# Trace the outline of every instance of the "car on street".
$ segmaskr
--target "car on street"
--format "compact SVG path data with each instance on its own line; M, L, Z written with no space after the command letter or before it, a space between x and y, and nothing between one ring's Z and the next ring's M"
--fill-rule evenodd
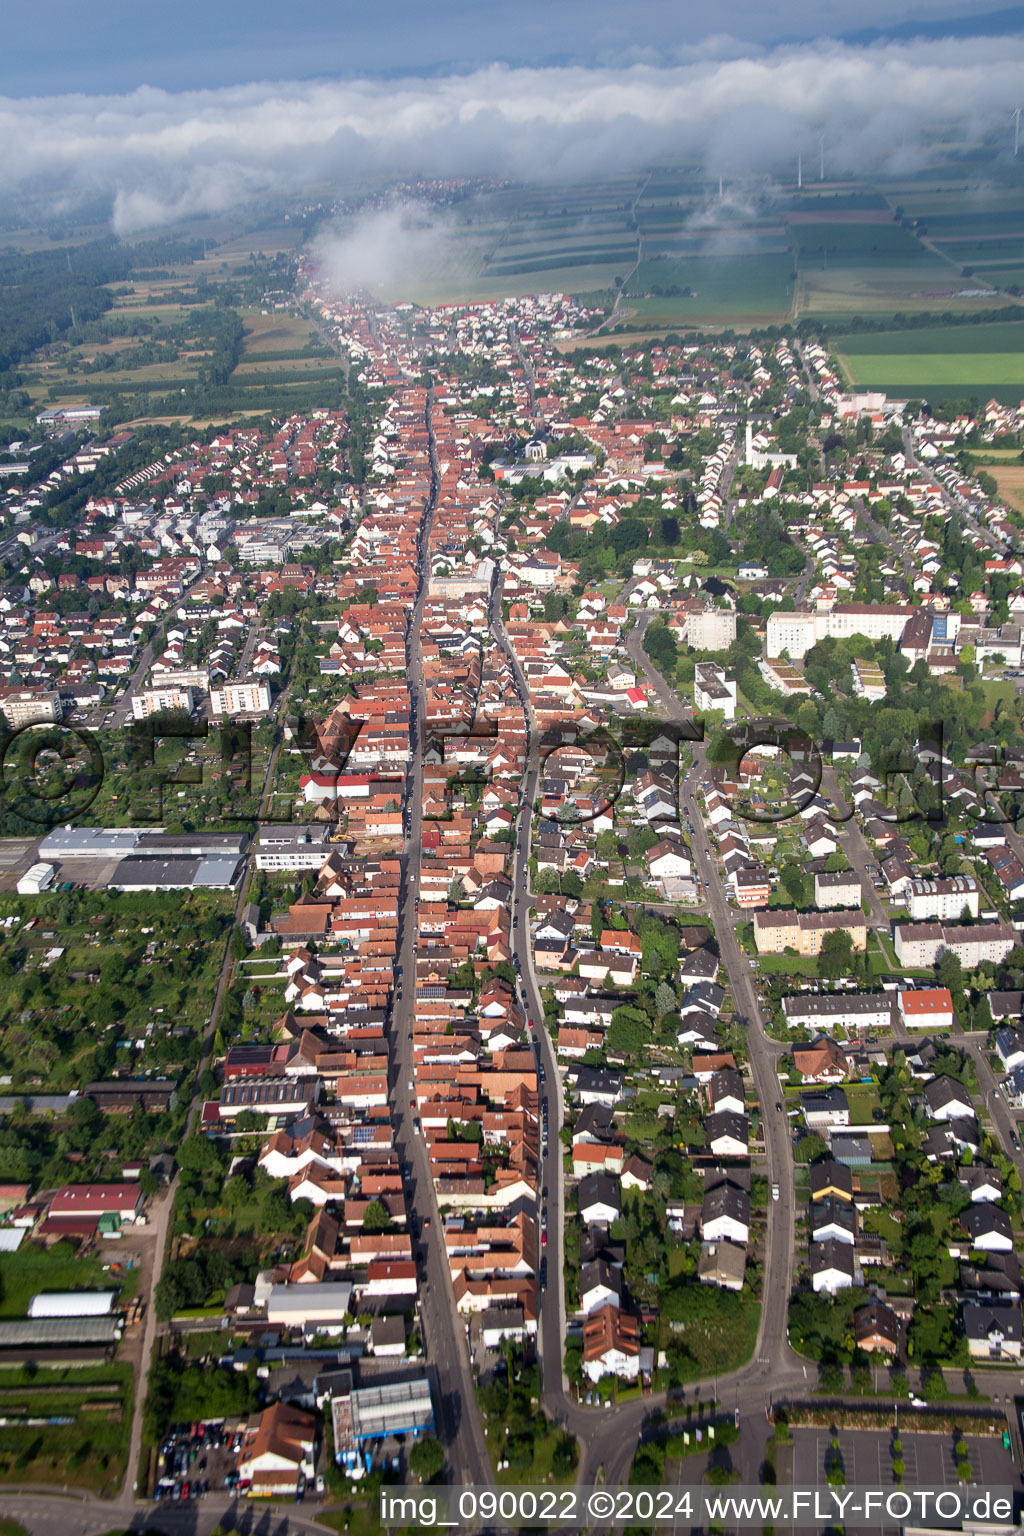
M780 1187L778 1183L773 1183L772 1188L772 1198L775 1203L780 1199Z

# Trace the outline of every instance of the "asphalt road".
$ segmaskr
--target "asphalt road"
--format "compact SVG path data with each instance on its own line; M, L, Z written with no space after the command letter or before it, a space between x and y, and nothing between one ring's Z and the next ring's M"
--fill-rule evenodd
M476 1402L465 1326L457 1312L423 1136L416 1128L417 1113L408 1084L414 1081L412 1033L415 1012L417 912L422 849L423 760L425 703L420 628L427 591L427 546L438 484L435 442L431 422L432 395L428 401L427 417L434 482L420 533L419 584L407 641L408 679L415 720L411 725L412 751L405 800L408 822L403 860L403 879L399 921L398 962L399 971L392 1016L391 1090L396 1150L409 1171L406 1187L410 1205L418 1219L413 1248L420 1277L420 1315L428 1360L433 1371L438 1435L445 1447L449 1480L460 1483L486 1483L493 1475Z

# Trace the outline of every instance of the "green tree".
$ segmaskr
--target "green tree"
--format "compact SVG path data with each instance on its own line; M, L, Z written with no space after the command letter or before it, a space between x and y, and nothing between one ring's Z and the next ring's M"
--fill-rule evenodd
M444 1452L439 1440L434 1436L429 1435L421 1437L414 1442L409 1454L409 1469L424 1483L432 1482L443 1472L445 1461Z
M385 1204L380 1199L373 1199L367 1205L363 1213L362 1226L363 1233L379 1233L387 1230L391 1224L391 1217Z
M823 979L835 979L850 975L853 969L854 959L854 946L851 934L845 930L832 930L824 935L818 957L818 974Z

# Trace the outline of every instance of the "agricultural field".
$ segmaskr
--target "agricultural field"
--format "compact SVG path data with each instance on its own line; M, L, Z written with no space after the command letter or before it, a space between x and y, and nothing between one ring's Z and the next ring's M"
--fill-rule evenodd
M933 399L966 394L1016 403L1024 388L1024 324L983 324L942 327L924 327L900 331L863 333L838 337L832 342L850 382L856 386L884 389L895 395L918 395Z
M123 1477L127 1457L133 1394L132 1370L129 1365L103 1364L85 1368L6 1369L0 1372L0 1414L5 1420L3 1443L0 1453L0 1483L33 1483L66 1486L108 1496L115 1492ZM44 1423L45 1419L70 1420L62 1423Z
M743 256L709 255L679 260L644 260L626 285L624 301L628 319L654 325L677 326L702 322L748 324L776 323L788 317L792 299L792 256L787 252Z
M996 480L1000 496L1008 505L1024 512L1024 465L1017 464L992 467L989 471Z

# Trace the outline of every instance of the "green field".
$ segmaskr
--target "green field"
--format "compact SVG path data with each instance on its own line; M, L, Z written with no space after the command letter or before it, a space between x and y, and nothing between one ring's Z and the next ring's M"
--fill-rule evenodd
M899 259L918 260L928 255L918 239L894 223L870 222L826 223L797 223L789 228L803 259L824 255L844 261L851 258L888 260Z
M932 384L973 389L1001 385L1024 386L1024 354L952 353L947 354L923 353L876 354L842 359L853 382L862 387L927 390Z
M932 400L967 395L994 397L1012 405L1020 399L1024 381L1024 324L980 324L855 334L836 338L833 344L852 385L882 389L897 395L923 395Z
M628 309L645 322L685 323L707 317L720 322L725 319L764 321L789 315L791 300L792 256L782 251L754 256L704 256L675 260L644 260L627 285ZM653 293L653 288L692 290L692 296Z
M936 356L944 354L1024 354L1024 310L1019 324L996 323L966 324L951 327L925 326L901 330L864 332L838 336L831 343L845 357L870 356L885 354L890 356L930 354Z

